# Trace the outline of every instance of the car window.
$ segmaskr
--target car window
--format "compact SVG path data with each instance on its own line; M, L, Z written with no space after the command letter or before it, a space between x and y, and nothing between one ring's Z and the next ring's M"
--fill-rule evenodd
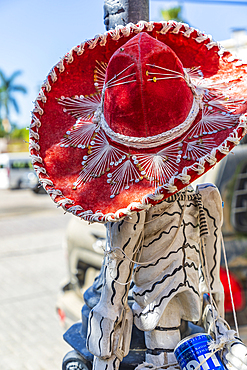
M247 164L245 164L240 170L238 174L237 174L232 202L232 223L236 230L242 233L247 233Z
M13 169L27 169L32 168L32 165L30 161L28 161L14 160L10 162L10 167Z

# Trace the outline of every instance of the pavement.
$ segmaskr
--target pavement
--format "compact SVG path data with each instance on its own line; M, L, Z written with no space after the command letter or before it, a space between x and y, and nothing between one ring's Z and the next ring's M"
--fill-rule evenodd
M67 272L65 254L63 248L64 233L71 215L64 215L62 210L57 208L47 195L36 195L29 190L9 191L0 189L0 368L7 370L60 370L63 357L71 349L63 340L62 336L64 331L60 324L55 308L61 281L65 279Z

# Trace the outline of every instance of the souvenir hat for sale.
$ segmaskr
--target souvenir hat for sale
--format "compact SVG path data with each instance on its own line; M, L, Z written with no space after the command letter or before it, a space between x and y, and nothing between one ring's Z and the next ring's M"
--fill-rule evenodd
M30 150L34 167L42 184L53 200L66 211L91 222L117 221L125 216L158 203L185 187L207 171L226 155L237 144L246 132L247 116L247 65L236 59L228 52L224 51L208 36L184 24L170 21L161 23L149 22L140 22L136 25L132 24L109 31L72 49L50 72L35 102L30 131Z

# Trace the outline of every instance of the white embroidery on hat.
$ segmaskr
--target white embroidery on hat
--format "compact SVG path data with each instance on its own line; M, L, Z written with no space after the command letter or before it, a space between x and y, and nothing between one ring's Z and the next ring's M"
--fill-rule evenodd
M176 23L176 24L174 28L171 32L172 33L177 34L181 31L179 30L185 25L183 23L180 22Z
M116 166L123 162L126 158L125 153L109 144L103 132L100 132L92 139L88 148L88 154L83 157L82 165L82 169L74 185L79 188L82 184L82 183L91 181L93 178L102 176L104 173L109 171L111 167Z
M96 46L99 40L101 40L100 35L96 35L94 39L90 40L87 41L87 42L89 49L94 49Z
M196 160L209 153L210 153L215 146L215 139L211 138L199 138L198 140L194 140L189 142L185 142L185 144L187 144L184 154L182 158L188 160Z
M200 90L202 95L203 94L204 94L206 98L211 99L215 97L215 94L220 95L221 95L223 99L227 100L230 88L233 85L229 84L234 81L238 80L242 77L241 76L237 76L230 78L226 79L222 79L215 81L210 80L212 79L202 78L198 78L192 77L192 81L193 83L196 87L199 93Z
M30 138L29 143L29 148L30 150L34 149L38 152L40 151L40 147L39 144Z
M70 114L72 116L77 119L80 118L87 120L91 118L100 105L101 103L101 94L95 94L97 95L89 96L85 96L83 95L71 97L66 97L62 96L59 100L58 98L58 103L64 107L63 111L66 113Z
M32 138L33 138L38 141L39 139L39 134L36 132L30 127L29 132L29 137Z
M212 41L212 36L210 35L208 35L199 31L200 30L195 30L197 31L197 35L198 35L195 39L196 42L201 43L207 40L215 44L216 47L218 44L216 42Z
M78 121L78 122L71 130L67 131L60 143L60 147L77 147L83 149L87 148L89 146L92 137L95 132L99 127L93 123L89 122Z
M169 69L153 64L145 64L148 66L154 69L162 70L165 72L151 72L147 70L146 73L147 76L154 75L156 75L153 77L146 80L155 82L160 80L173 79L180 78L185 79L183 74L180 72ZM160 77L155 77L157 76L162 76Z
M143 178L137 170L134 165L131 161L132 160L128 159L122 163L114 172L108 174L108 183L112 184L111 185L111 194L110 198L114 197L118 194L125 189L127 190L134 183L136 183L143 179Z
M234 112L239 108L240 104L244 104L245 102L245 100L243 98L239 99L232 99L223 95L220 97L216 97L206 103L210 105L210 106L215 107L224 111L229 112Z
M65 68L63 59L62 61L61 59L57 64L56 66L58 69L60 73L64 72Z
M38 99L36 99L34 103L35 104L35 108L33 110L34 113L38 113L41 117L42 116L44 112L42 108L40 106L38 102Z
M113 40L117 40L116 41L120 39L121 35L120 34L121 27L117 26L119 27L114 28L116 29L110 30L110 33Z
M30 128L35 128L33 127L39 128L41 126L41 122L32 111L31 116L32 120L31 121Z
M94 85L96 89L96 90L101 92L103 89L105 80L106 70L108 63L102 62L100 62L96 60L97 65L96 66L94 70Z
M99 127L92 123L79 121L71 130L66 132L60 144L61 147L75 147L83 149L88 148L88 154L83 156L82 168L76 181L73 185L73 189L80 187L83 183L91 181L94 177L99 177L110 171L111 168L118 167L119 171L115 171L109 174L107 182L113 186L112 177L114 175L114 196L124 189L128 189L133 182L129 179L121 175L121 168L127 167L120 164L131 159L138 170L133 171L133 181L137 182L145 178L156 187L166 183L168 178L176 173L181 156L178 153L178 145L174 144L160 151L156 154L139 154L132 156L129 153L116 148L109 143L103 131L99 131ZM128 164L127 169L133 168ZM115 178L117 173L117 180Z
M51 90L51 86L49 80L48 79L48 77L42 85L41 88L43 88L47 91L45 92L50 92Z
M233 115L224 111L216 111L209 107L204 105L202 112L202 117L188 133L187 138L197 138L207 134L215 134L217 131L225 129L230 128L238 123L239 116Z
M75 50L79 56L83 54L85 50L85 48L86 42L81 43L77 48L76 46Z
M202 67L198 66L196 67L188 68L184 68L184 69L192 80L193 84L194 82L193 78L194 79L200 79L200 81L203 77L203 74L200 68ZM196 82L195 83L196 85Z
M181 157L181 155L178 155L178 144L176 143L156 153L152 154L137 154L131 157L134 163L141 172L142 175L146 175L151 184L156 187L162 185L166 183L167 179L175 174L178 168L178 164L177 159Z
M137 80L135 79L131 79L127 80L125 79L136 75L136 72L134 72L128 75L126 75L120 78L118 77L120 76L127 70L135 64L133 63L132 63L117 74L116 74L109 80L105 82L105 84L104 89L112 87L129 83L136 82ZM104 91L103 89L103 93L104 95Z
M43 89L41 88L39 92L39 94L36 100L40 100L43 102L41 103L46 103L47 99L46 95L44 93Z
M175 27L177 23L173 21L164 21L166 22L162 22L163 26L161 30L160 31L161 34L165 34L168 33L171 28Z
M57 75L54 67L50 72L49 75L50 76L53 83L57 81Z

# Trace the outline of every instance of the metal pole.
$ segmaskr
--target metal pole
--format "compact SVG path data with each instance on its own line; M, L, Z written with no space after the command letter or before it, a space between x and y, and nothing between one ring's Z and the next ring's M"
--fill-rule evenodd
M128 22L131 22L136 23L141 20L148 21L149 21L149 0L129 0L129 15Z
M130 22L135 23L141 20L149 21L149 0L104 0L104 21L106 28L106 30L113 29L118 25L125 25Z

